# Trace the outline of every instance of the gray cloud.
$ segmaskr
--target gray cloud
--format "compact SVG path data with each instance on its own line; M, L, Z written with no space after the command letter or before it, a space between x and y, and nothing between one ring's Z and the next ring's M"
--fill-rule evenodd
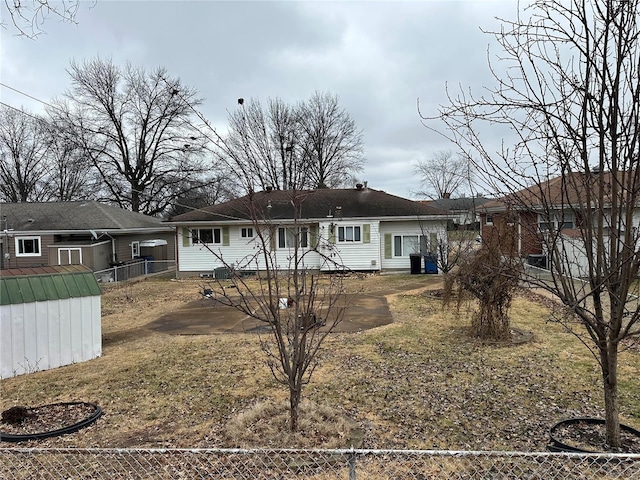
M293 103L309 97L316 89L334 92L364 131L367 166L362 176L373 187L407 197L420 186L412 171L414 161L451 146L421 125L416 104L418 97L424 114L435 115L439 104L445 103L445 84L479 87L490 82L485 53L492 37L480 33L479 26L494 27L493 16L513 16L515 4L509 1L338 2L112 2L100 0L94 5L82 2L77 25L61 24L54 20L44 24L48 34L33 41L12 36L10 31L2 31L0 81L46 101L62 94L69 84L66 70L72 58L80 60L98 55L149 68L163 66L186 83L198 89L205 100L201 110L214 126L225 127L227 111L236 107L237 97L268 99L276 96ZM2 87L2 102L39 111L41 105Z

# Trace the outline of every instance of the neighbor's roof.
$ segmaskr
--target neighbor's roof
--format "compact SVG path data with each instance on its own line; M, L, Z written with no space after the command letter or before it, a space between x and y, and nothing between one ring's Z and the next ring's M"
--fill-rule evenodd
M146 229L155 229L162 230L167 228L161 219L134 212L129 211L95 201L74 201L72 202L46 202L0 203L0 219L6 216L7 223L6 228L16 231L84 231L94 230L107 231ZM4 229L4 221L1 225Z
M226 221L249 220L253 218L263 219L282 220L297 218L302 219L339 218L423 217L428 216L448 216L447 212L438 208L369 188L356 189L323 189L299 191L283 190L262 191L220 204L188 212L171 218L170 222L176 223L214 221L219 222ZM299 206L299 214L294 216L294 203Z
M481 197L466 197L462 198L435 199L435 200L424 201L422 203L445 210L454 212L459 211L472 211L478 207L488 202L492 201L492 199Z
M516 209L527 208L536 209L542 207L566 207L583 205L586 201L588 189L590 189L594 199L600 178L605 186L610 185L614 178L611 172L594 173L590 172L571 172L561 176L550 179L505 196L500 199L488 202L481 206L483 211L500 211L510 208ZM620 171L618 178L631 173ZM605 196L605 201L609 200ZM623 179L619 178L619 182Z
M0 305L12 305L26 303L101 295L101 290L93 273L85 267L79 266L57 266L55 267L46 267L0 270Z

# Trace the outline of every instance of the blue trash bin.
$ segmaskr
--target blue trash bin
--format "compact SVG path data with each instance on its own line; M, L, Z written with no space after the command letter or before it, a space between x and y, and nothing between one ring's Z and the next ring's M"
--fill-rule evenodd
M438 274L437 259L435 255L434 255L426 255L424 256L425 268L425 274Z

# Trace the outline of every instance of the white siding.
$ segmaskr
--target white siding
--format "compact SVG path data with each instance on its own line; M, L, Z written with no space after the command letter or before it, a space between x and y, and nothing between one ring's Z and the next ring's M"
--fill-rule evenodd
M333 219L320 223L319 234L320 239L318 250L325 256L332 260L324 260L321 268L326 271L339 269L341 265L350 270L369 270L376 271L380 269L380 253L379 244L380 240L379 221L364 219ZM361 240L357 242L338 242L338 230L339 226L361 226ZM364 235L365 225L369 225L369 242L365 242ZM333 233L330 232L333 227Z
M431 233L436 233L439 242L447 242L446 227L446 220L440 221L426 221L416 220L414 221L398 221L400 222L386 221L380 223L380 252L382 269L395 269L410 270L410 264L409 254L398 257L393 256L393 243L391 245L391 258L385 258L385 234L390 235L392 243L394 235L423 235L429 237Z
M446 221L383 221L368 219L328 219L318 223L318 251L307 250L304 256L304 266L313 269L317 268L326 271L344 268L353 270L376 271L383 269L409 269L409 256L385 258L384 234L401 235L428 235L432 232L436 233L439 241L446 241ZM259 239L249 240L240 237L240 230L243 226L229 226L229 245L211 245L205 246L183 241L183 234L189 235L189 228L178 228L178 246L179 266L180 272L210 272L227 264L245 270L264 269L264 260L256 245ZM361 239L357 242L338 242L338 230L340 226L359 226L361 230ZM277 267L284 269L289 268L293 250L275 248ZM368 243L365 238L365 228L368 228Z
M101 329L100 296L6 305L0 307L0 378L7 378L21 374L44 370L96 358L101 355Z
M229 245L213 244L205 246L198 244L191 244L190 240L188 247L183 240L183 235L188 235L189 231L185 228L178 228L178 248L179 268L180 272L210 272L217 268L226 265L232 265L241 270L255 270L264 269L264 257L260 252L261 241L257 236L253 239L241 238L240 234L242 225L229 226ZM278 268L286 269L291 267L291 259L293 250L276 248L275 252ZM306 268L320 268L320 255L306 248L303 261ZM264 232L264 237L269 248L270 246L268 232ZM206 227L193 227L197 228L208 228Z

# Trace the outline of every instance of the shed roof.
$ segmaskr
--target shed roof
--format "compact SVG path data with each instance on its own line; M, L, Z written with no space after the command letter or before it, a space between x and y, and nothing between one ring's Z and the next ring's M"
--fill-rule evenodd
M101 291L94 274L87 268L79 266L48 267L0 270L0 305L8 305L93 296L101 295Z

